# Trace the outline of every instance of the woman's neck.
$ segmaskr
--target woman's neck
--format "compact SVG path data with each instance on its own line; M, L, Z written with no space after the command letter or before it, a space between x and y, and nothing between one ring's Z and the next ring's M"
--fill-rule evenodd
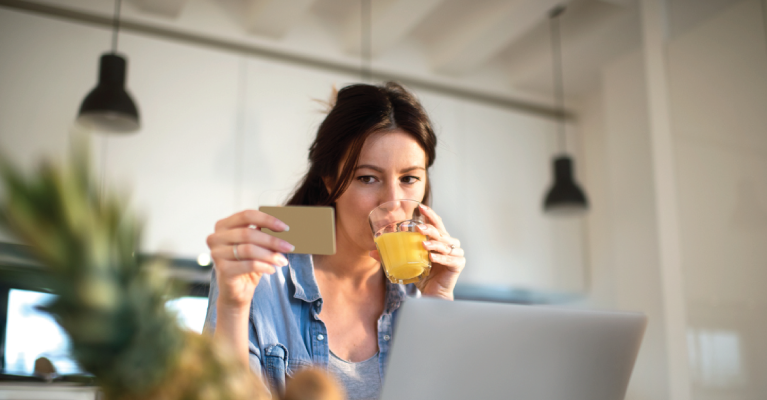
M323 274L325 278L340 281L346 281L356 286L379 282L383 279L383 272L378 261L371 257L368 250L360 248L342 235L338 235L337 240L336 253L332 255L314 255L313 258L315 270Z

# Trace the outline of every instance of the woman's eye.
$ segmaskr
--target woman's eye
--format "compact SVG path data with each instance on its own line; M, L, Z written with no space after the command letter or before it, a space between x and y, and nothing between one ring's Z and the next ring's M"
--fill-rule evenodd
M411 184L416 183L416 182L421 180L419 177L415 176L406 176L401 179L402 182L407 184Z
M374 183L375 181L375 177L373 176L361 176L357 178L357 179L363 183L367 184Z

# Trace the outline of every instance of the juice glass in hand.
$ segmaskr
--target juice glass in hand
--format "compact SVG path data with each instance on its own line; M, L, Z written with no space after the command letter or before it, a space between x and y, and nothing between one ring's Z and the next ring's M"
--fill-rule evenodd
M425 222L419 206L420 202L413 200L396 200L381 204L369 213L369 221L376 245L380 255L384 271L388 279L393 283L407 284L412 283L419 283L428 276L431 266L428 252L423 245L423 241L427 240L426 236L416 230L416 226Z

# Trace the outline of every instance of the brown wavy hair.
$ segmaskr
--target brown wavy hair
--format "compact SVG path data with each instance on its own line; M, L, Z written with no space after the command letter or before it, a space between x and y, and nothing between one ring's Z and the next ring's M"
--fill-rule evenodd
M334 205L336 201L352 182L364 142L373 133L399 129L412 136L419 144L426 154L427 170L435 161L437 140L428 117L417 98L398 83L388 82L382 85L355 84L342 88L338 93L332 108L318 129L317 135L309 150L309 169L287 202L287 205ZM423 203L430 205L431 190L430 181L427 172L426 187ZM325 185L326 180L331 191Z

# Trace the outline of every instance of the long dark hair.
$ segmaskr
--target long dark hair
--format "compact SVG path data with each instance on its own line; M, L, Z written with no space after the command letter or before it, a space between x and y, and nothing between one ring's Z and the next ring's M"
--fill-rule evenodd
M287 205L332 205L352 182L362 147L366 139L375 132L399 129L412 136L420 145L426 154L427 170L434 163L437 140L426 112L413 94L395 82L388 82L380 86L356 84L345 87L338 92L335 104L319 128L315 139L309 150L309 170L287 202ZM431 188L427 171L426 190L422 202L429 205ZM329 183L330 191L326 188L325 181Z

